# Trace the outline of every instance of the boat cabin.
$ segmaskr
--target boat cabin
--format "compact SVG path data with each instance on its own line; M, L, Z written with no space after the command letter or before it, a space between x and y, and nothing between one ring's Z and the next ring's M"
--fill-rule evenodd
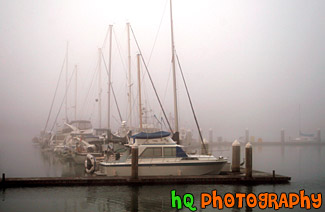
M131 136L130 139L129 145L132 146L136 145L139 149L139 158L170 158L181 157L183 158L188 157L184 150L183 151L182 146L176 144L172 139L169 132L161 131L157 131L159 132L152 133L148 133L142 132L138 134Z

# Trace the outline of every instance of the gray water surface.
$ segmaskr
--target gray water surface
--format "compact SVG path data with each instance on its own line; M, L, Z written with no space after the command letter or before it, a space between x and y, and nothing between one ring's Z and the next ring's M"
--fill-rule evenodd
M250 186L228 185L179 185L145 186L134 187L128 186L71 187L16 188L12 188L1 191L0 196L1 201L0 206L0 211L114 211L178 211L171 207L171 198L170 191L175 189L178 195L182 195L186 193L190 193L194 195L194 204L198 209L198 211L217 211L218 209L210 207L203 209L199 208L201 192L210 192L216 189L219 195L223 195L229 192L234 194L239 192L248 193L274 192L278 194L285 192L293 192L297 193L304 188L307 194L325 192L325 146L315 146L259 146L253 147L253 165L254 169L269 172L276 171L276 173L292 177L291 183L283 185L268 185ZM1 173L6 173L6 177L41 177L80 176L84 175L83 166L77 166L72 162L62 161L55 157L50 152L42 152L40 148L28 142L21 142L21 145L15 145L14 141L9 142L2 142L0 148L0 169ZM212 152L216 156L223 155L231 158L230 147L215 147ZM224 208L224 211L259 211L259 208L249 208L244 205L242 209L236 208ZM297 206L293 210L289 209L280 209L280 211L306 211ZM190 211L186 207L180 211ZM263 211L273 211L273 209L266 209ZM244 152L242 147L242 156Z

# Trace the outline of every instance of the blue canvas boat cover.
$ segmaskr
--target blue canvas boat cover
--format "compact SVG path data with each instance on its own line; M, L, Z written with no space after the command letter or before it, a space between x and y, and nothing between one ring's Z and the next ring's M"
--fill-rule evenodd
M136 134L132 136L131 137L131 138L140 139L149 139L160 138L170 136L170 133L165 131L160 131L152 133L147 133L143 132Z

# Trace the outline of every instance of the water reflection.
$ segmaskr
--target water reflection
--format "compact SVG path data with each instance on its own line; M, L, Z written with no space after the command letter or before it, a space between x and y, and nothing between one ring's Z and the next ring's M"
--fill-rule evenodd
M235 197L236 193L242 193L242 186L236 185L233 186L233 191L232 193ZM239 202L237 198L235 198L235 205L232 209L232 212L237 212L241 211L241 208L238 207L238 204Z
M200 194L203 192L210 192L215 189L222 196L229 192L234 193L250 193L273 192L277 193L286 192L296 192L305 187L307 193L314 193L325 192L325 175L324 164L325 166L324 153L325 149L323 145L309 146L288 146L280 145L278 146L264 146L259 149L254 148L253 165L254 169L270 172L275 169L277 174L287 175L292 177L292 183L288 185L264 185L256 186L224 185L177 185L143 186L136 187L126 186L77 187L66 188L62 187L52 188L34 188L12 189L3 190L0 194L1 198L0 211L27 211L41 211L142 211L178 211L171 207L171 202L170 191L175 189L178 196L186 193L190 193L194 195L194 204L199 210L200 200ZM50 152L42 152L36 147L26 147L25 150L29 151L30 161L24 163L27 168L23 169L16 168L21 164L21 160L11 160L6 166L10 167L8 175L23 176L83 176L84 172L82 166L76 166L73 162L68 160L64 161L57 158ZM224 208L224 211L259 211L258 208L251 209L244 203L244 208L238 208L237 200L234 208ZM229 147L223 147L222 154L230 158L231 153ZM222 152L213 149L213 154L217 156ZM209 207L203 211L216 211L216 209ZM242 158L244 155L244 148L242 147ZM7 159L13 159L10 155ZM186 208L180 211L188 211Z
M252 186L247 186L246 188L246 192L245 193L247 194L254 193L253 188ZM247 206L249 205L245 204L245 210L246 212L250 212L253 211L253 208Z

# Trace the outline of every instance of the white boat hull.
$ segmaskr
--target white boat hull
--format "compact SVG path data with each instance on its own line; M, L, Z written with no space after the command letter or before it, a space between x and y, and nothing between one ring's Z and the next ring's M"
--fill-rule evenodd
M222 169L226 164L226 160L218 161L210 161L204 162L200 161L189 161L170 163L172 162L164 163L147 163L139 161L138 170L138 175L141 176L189 176L213 174L219 174ZM99 168L101 172L108 176L131 176L131 163L100 163Z
M101 153L74 153L73 155L73 159L76 164L84 164L87 156L87 154L90 154L94 156L95 157L101 157L102 155Z

